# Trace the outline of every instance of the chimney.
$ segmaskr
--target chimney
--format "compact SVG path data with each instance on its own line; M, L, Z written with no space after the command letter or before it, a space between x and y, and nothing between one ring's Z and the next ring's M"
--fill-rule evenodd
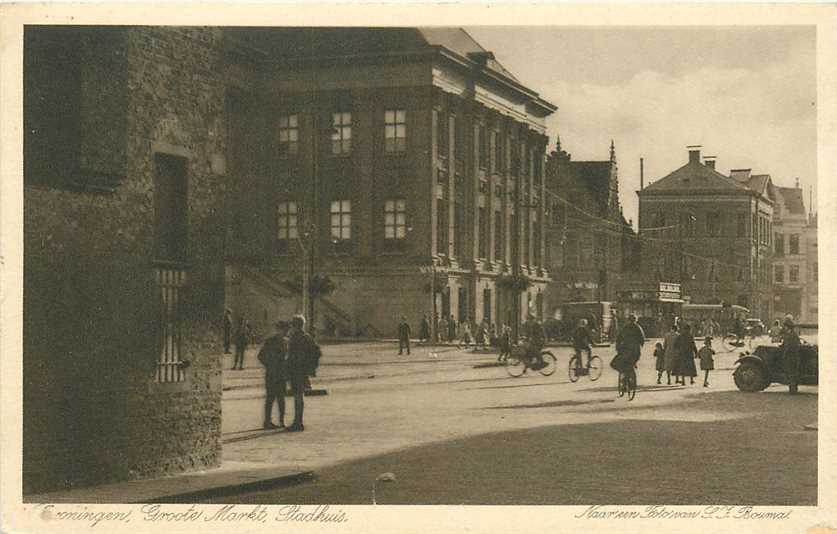
M800 189L800 184L798 176L795 180L795 184L797 189Z
M640 190L644 189L644 158L640 157Z
M700 153L701 145L694 145L690 146L686 146L689 154L689 164L700 164Z
M715 170L716 156L705 156L704 159L704 164L711 169Z

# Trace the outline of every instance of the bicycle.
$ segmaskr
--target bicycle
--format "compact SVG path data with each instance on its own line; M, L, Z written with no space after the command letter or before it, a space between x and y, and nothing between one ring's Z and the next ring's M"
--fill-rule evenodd
M601 375L603 366L602 361L598 355L592 355L586 367L581 365L580 364L579 355L575 355L570 358L568 368L568 373L570 381L574 383L578 381L581 376L588 376L591 381L596 381Z
M555 371L557 367L557 359L550 351L546 350L541 351L540 355L543 360L543 364L537 367L534 362L535 358L527 356L525 347L515 347L505 361L505 368L507 373L512 377L516 378L521 376L529 369L537 371L544 376L551 376Z
M636 394L637 383L635 370L631 369L631 373L627 374L619 372L618 377L618 395L620 398L627 395L629 401L633 400Z
M733 352L738 349L744 348L745 346L749 349L752 349L752 342L755 337L751 332L749 328L740 338L736 333L732 332L725 334L722 339L722 344L726 352Z

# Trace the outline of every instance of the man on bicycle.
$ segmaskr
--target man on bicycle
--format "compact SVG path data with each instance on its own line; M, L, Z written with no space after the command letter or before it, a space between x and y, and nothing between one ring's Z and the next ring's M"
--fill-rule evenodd
M645 335L634 314L629 314L627 324L620 331L617 338L616 345L617 353L624 355L623 374L632 378L635 383L636 377L634 368L641 354L641 348L645 341Z
M583 318L579 320L578 325L573 334L573 345L576 357L576 368L579 369L582 367L582 352L587 352L587 366L589 369L592 356L592 338L588 327L588 323L586 319Z
M526 346L526 355L530 362L532 362L531 367L536 370L544 367L545 364L541 353L545 345L546 337L544 329L541 323L537 320L533 314L529 314L526 322L524 325L524 333L527 339Z

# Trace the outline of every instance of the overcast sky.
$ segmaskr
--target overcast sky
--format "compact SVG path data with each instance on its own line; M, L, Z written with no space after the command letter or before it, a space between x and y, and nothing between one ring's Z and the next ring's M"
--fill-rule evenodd
M717 169L727 175L730 168L752 168L754 173L771 175L776 185L791 186L799 176L808 208L808 187L813 186L816 203L816 35L813 26L745 28L697 27L686 28L506 27L468 27L468 31L522 82L559 107L548 123L551 151L558 133L563 149L571 153L574 160L607 160L610 140L615 140L622 200L627 218L636 220L640 157L645 158L645 182L655 181L687 162L686 145L703 145L702 155L717 155Z

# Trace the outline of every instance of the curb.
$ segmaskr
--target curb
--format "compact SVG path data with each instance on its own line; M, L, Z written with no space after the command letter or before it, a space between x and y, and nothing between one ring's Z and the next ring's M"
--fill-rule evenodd
M315 479L314 471L303 471L295 473L235 484L221 485L193 491L177 493L139 502L152 504L177 503L187 503L195 500L225 496L239 493L257 491L293 485Z

